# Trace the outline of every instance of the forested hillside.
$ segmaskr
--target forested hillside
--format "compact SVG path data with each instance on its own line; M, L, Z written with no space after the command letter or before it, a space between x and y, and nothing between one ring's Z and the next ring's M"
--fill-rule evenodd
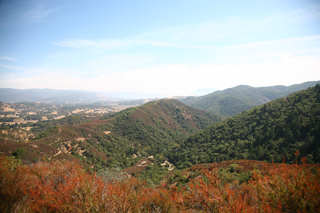
M134 107L97 119L97 117L77 116L69 116L60 120L49 122L36 129L47 129L27 143L17 143L13 141L5 139L1 140L0 151L7 155L11 155L14 153L25 163L31 163L39 161L41 159L49 160L54 158L71 160L75 157L96 170L108 167L115 167L126 168L134 165L143 157L154 155L154 163L164 163L166 154L170 147L177 146L178 141L182 140L189 135L222 120L221 116L217 115L190 107L176 100L172 100L166 99L152 102L138 107ZM133 154L137 155L137 159L133 159ZM8 139L8 134L3 137Z
M124 144L129 145L128 154L143 152L153 155L162 153L166 153L168 149L176 144L180 140L192 133L196 132L222 120L221 116L217 115L190 107L176 100L170 99L164 99L166 100L154 101L139 107L134 107L100 119L108 121L107 123L98 127L103 131L110 131L110 133L104 137L111 142L116 142L114 146L118 147L118 151L114 150L110 152L123 152ZM118 146L122 143L124 143L122 146Z
M287 95L316 85L319 81L315 81L313 82L307 82L300 84L292 85L287 87L285 86L256 87L247 86L243 85L221 91L218 91L204 96L196 97L190 97L180 100L183 102L193 107L203 110L209 111L213 113L219 114L225 117L230 117L257 106Z
M243 112L237 115L198 132L184 140L179 146L174 148L169 155L169 159L179 168L185 168L198 163L207 163L216 162L234 159L244 159L263 160L281 162L284 156L286 162L294 162L297 157L306 156L310 163L316 162L320 162L320 85L295 93L268 103Z

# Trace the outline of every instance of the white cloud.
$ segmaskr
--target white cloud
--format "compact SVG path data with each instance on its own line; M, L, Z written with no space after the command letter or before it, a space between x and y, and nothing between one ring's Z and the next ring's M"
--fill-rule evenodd
M31 75L17 75L11 74L0 80L1 86L20 88L44 88L67 89L83 89L97 91L126 91L165 94L170 95L181 95L190 94L200 88L214 88L223 89L243 84L254 86L267 86L281 84L287 85L314 80L320 80L320 35L306 37L274 40L262 39L256 39L263 42L246 43L246 41L236 41L234 46L229 44L230 38L236 39L242 35L248 36L252 32L265 32L264 29L270 29L274 31L283 26L298 21L303 21L311 18L315 19L319 17L318 10L309 15L304 11L281 15L277 14L259 19L253 19L235 18L218 22L210 22L164 29L144 33L127 38L119 39L100 39L96 40L84 39L68 39L52 42L53 45L72 48L92 48L93 50L86 51L72 50L63 53L69 57L63 57L57 53L50 58L48 64L54 60L55 67L63 60L62 67L67 66L71 69L37 69L36 73L30 69L1 65L0 67L8 69L25 71ZM170 50L161 49L161 54L157 55L157 50L140 55L126 54L102 55L107 51L103 49L113 49L138 46L145 45L180 48L206 49L206 51L191 51L195 58L207 57L200 62L194 60L193 64L186 60L179 64L165 61L172 56ZM29 14L30 20L42 20L54 11L42 9ZM1 60L10 60L10 57L2 56ZM219 39L224 39L225 43L218 43ZM183 50L177 54L184 57ZM146 51L141 47L137 52Z
M51 43L54 45L65 47L80 48L108 48L106 49L113 48L118 48L130 46L135 45L143 45L164 46L172 46L172 44L160 41L155 40L141 39L134 38L130 39L114 39L98 40L78 39L66 39L61 41L53 42Z
M285 39L267 41L261 42L249 43L238 45L236 45L219 48L219 57L223 58L223 60L231 62L237 60L245 61L249 62L254 59L261 58L277 58L281 57L285 55L293 55L291 56L302 54L313 53L313 55L320 54L320 35L316 35L318 36L313 36L297 38Z
M59 46L65 47L82 48L117 48L122 47L127 45L127 42L122 42L115 39L111 40L94 40L76 39L67 39L62 41L56 42L52 42L52 44Z
M4 56L0 56L0 60L5 60L12 61L16 61L16 59L11 57Z
M135 70L119 73L101 75L100 79L106 79L108 83L108 89L126 91L134 91L156 93L160 94L181 95L190 94L198 88L209 87L224 89L242 84L254 86L289 85L305 81L320 80L320 62L317 57L299 58L287 57L276 63L245 64L235 65L219 65L209 64L199 65L175 64L162 66L150 67L143 69ZM95 84L100 86L99 90L103 89L100 84Z
M32 9L27 11L20 17L25 21L30 22L40 22L44 21L47 17L53 13L57 12L65 8L71 7L69 6L58 7L50 8L45 8L44 4L43 2L39 2L41 3L37 5Z
M312 10L310 9L305 9L283 14L273 14L267 17L257 18L245 18L236 16L229 19L192 24L193 25L176 26L172 28L161 29L155 31L145 32L136 36L139 38L159 40L173 44L176 46L185 47L192 47L207 48L222 47L231 42L240 43L246 43L246 38L261 40L266 40L269 36L279 31L286 31L291 32L293 25L296 29L296 23L301 22L306 23L311 20L320 20L320 7Z
M89 70L96 73L103 72L110 72L121 71L125 70L132 69L135 67L139 67L143 66L147 63L154 60L154 57L150 56L151 55L137 54L114 54L110 55L106 55L102 57L88 61L88 62L81 65L81 69L85 70Z
M223 47L226 48L233 48L231 49L240 48L246 49L248 48L255 47L259 46L259 48L264 48L272 46L272 47L282 45L282 46L287 45L285 46L290 46L293 48L299 49L304 47L306 46L308 47L314 45L314 43L318 43L316 44L320 45L320 35L315 35L317 36L300 37L296 38L280 39L276 40L271 40L260 42L247 43L243 44L235 45L228 47Z
M28 69L18 67L14 66L10 66L2 64L0 64L0 67L7 69L14 70L23 71L27 71Z
M3 87L28 88L78 89L82 89L94 91L125 91L162 94L170 96L177 95L186 95L190 94L196 90L203 87L224 89L243 84L254 86L289 85L309 81L320 80L320 62L319 57L313 56L294 57L289 55L287 56L282 56L281 60L270 63L266 61L259 63L225 64L227 65L207 64L196 65L180 64L172 64L146 67L141 69L134 69L121 72L105 73L91 73L90 78L80 72L67 73L66 70L49 71L35 76L16 76L1 78L0 83Z

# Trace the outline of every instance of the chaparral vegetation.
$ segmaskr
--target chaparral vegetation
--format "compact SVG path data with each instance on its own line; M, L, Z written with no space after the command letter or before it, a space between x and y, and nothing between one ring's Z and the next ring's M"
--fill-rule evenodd
M0 212L320 212L320 147L319 143L320 109L320 85L310 88L267 103L226 119L218 115L192 108L176 100L159 100L137 107L129 108L120 112L97 117L65 117L66 125L50 125L27 142L11 139L9 134L2 136L0 148ZM22 134L17 127L11 133Z
M228 169L219 168L216 164L201 166L198 170L202 175L192 179L190 175L184 176L187 181L184 186L160 187L156 188L146 187L146 183L133 177L126 177L120 178L121 174L110 176L102 172L90 173L86 171L77 163L64 161L52 161L48 163L42 162L28 166L22 165L20 161L12 157L0 156L0 163L0 206L1 212L194 212L192 210L199 212L320 212L320 169L319 165L306 164L306 158L302 158L304 163L300 165L275 164L253 161L239 161L229 165ZM251 178L241 183L234 174L246 169L251 166L257 167L251 171ZM226 172L226 177L221 176L221 171Z

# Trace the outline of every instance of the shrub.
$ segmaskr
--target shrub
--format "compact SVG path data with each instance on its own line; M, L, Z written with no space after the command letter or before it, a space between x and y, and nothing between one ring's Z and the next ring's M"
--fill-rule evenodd
M19 148L14 152L13 151L12 156L18 157L22 156L25 152L25 148Z
M147 187L146 183L135 178L122 178L121 171L117 170L102 170L97 174L92 174L86 171L79 165L73 162L63 161L52 161L48 163L39 162L30 166L21 165L20 161L13 157L0 156L0 212L7 212L176 212L185 211L192 212L196 211L205 212L320 212L320 188L319 165L308 167L304 165L269 164L261 162L261 168L264 173L254 170L250 182L239 185L241 178L246 179L245 172L234 172L230 173L229 169L215 170L204 169L201 170L202 178L189 181L187 186L179 188L173 186L170 190L159 188ZM239 179L231 181L223 181L220 176L222 172L241 175ZM176 176L182 176L182 180L188 178L177 172Z

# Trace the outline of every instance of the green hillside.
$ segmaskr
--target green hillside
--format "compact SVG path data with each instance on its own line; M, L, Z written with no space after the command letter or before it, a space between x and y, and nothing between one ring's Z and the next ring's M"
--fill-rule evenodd
M106 139L112 141L127 141L126 144L131 146L128 151L131 154L136 153L139 151L154 155L166 152L170 147L180 140L191 134L222 120L221 116L217 115L190 107L176 100L170 99L166 99L164 100L154 101L139 107L134 107L100 119L108 121L107 123L98 127L103 131L110 131L111 133L105 136Z
M96 170L108 167L119 166L117 167L125 168L133 166L143 157L154 155L154 162L163 163L168 149L177 145L177 142L185 138L189 135L222 120L221 116L187 106L179 101L166 99L152 102L138 107L134 107L97 119L97 117L78 116L79 119L75 119L77 116L71 116L61 119L60 126L53 122L46 123L46 130L27 143L23 142L19 143L5 139L9 137L4 135L0 145L0 151L9 156L16 153L21 160L26 164L36 162L40 159L48 160L53 159L77 159ZM132 154L136 154L139 158L133 159ZM54 123L56 126L51 127Z
M208 163L236 159L244 159L263 160L281 162L284 156L286 162L290 162L295 161L296 155L293 154L298 150L300 151L298 157L307 156L309 162L320 162L320 85L290 95L285 98L280 98L258 107L245 111L240 114L218 123L198 132L184 140L179 146L174 148L169 155L169 160L179 168L185 168L198 163Z
M203 110L209 111L213 113L219 114L225 117L230 117L238 114L246 110L250 109L254 107L268 102L295 92L314 86L318 83L320 83L320 81L307 82L300 84L292 85L287 87L285 86L258 87L257 88L243 85L221 91L218 91L204 96L196 97L190 97L180 100L183 102L193 107Z

